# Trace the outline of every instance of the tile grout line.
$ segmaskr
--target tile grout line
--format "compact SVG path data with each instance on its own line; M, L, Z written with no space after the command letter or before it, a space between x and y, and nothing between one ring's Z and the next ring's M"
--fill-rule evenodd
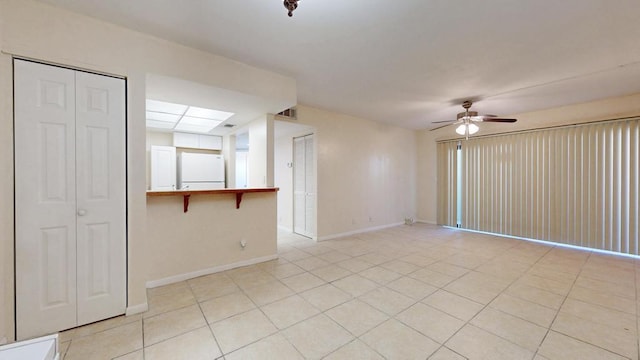
M244 345L239 348L232 351L228 353L224 353L221 348L221 352L225 358L226 356L249 346L265 339L276 334L280 334L300 355L304 357L300 351L295 345L291 343L287 337L281 334L281 331L271 319L264 311L261 306L257 304L233 278L231 279L245 296L252 302L255 308L229 317L229 318L255 310L259 310L264 317L272 324L276 331L254 341ZM284 298L264 305L265 306L270 304L287 298L298 294L294 290L289 288L286 284L283 283L277 278L271 274L269 275L273 276L279 284L280 283L287 288L293 292L293 295ZM264 272L268 273L267 271Z
M576 276L570 288L559 307L557 312L549 326L547 332L543 338L534 356L538 354L540 348L544 341L552 330L552 327L561 311L563 306L568 298L571 292L576 285L576 283L589 259L590 259L593 253L592 251L587 251L588 256L582 264L579 271ZM596 347L605 351L625 358L625 356L617 353L611 350L603 348L595 344L589 343L570 335L559 332L558 333L573 339L580 342Z
M326 313L329 311L350 301L356 300L363 301L359 299L359 298L369 293L373 292L373 291L382 287L386 288L392 291L398 293L394 289L390 289L386 285L389 283L381 284L375 281L372 281L377 285L376 288L366 292L356 297L348 293L352 297L347 301L336 305L330 308L323 311L321 310L321 314L325 315L331 321L338 326L354 337L351 341L344 345L323 356L323 358L329 356L329 355L338 351L345 346L356 341L362 341L360 338L366 334L381 326L388 321L392 319L398 321L395 317L395 315L390 315L383 312L388 318L386 320L375 326L359 336L354 334L339 323L334 320ZM396 257L380 264L373 264L369 263L371 266L361 270L360 272L353 272L352 276L353 275L358 275L362 272L375 267L383 267L380 265L399 259ZM368 254L375 253L375 251L370 251L366 253L358 256L353 256L349 259L344 260L346 261L351 259L355 259ZM372 348L367 344L363 342L367 347L384 358L385 357L376 350ZM413 303L408 307L402 310L403 311L416 304L422 300L418 300ZM401 277L406 276L405 274L401 274L397 273L392 270L386 269L387 270L393 272L397 274ZM339 279L329 282L325 280L326 284L332 285L333 281L338 281ZM367 279L366 277L362 277L364 278L371 281L371 279ZM347 254L346 254L344 255L351 256ZM348 268L347 270L351 271ZM407 296L402 294L400 295ZM428 337L427 338L434 340ZM306 271L310 273L310 271ZM367 263L369 262L364 261ZM335 264L338 266L340 265ZM379 309L376 310L380 311ZM362 261L364 260L359 260ZM307 291L309 290L304 290Z
M518 344L516 344L510 340L506 339L501 336L487 330L480 328L470 322L477 317L481 312L488 308L491 303L495 299L502 294L512 285L526 275L531 268L536 264L554 248L552 247L542 255L538 259L538 260L529 266L529 268L518 277L511 281L508 286L503 289L502 291L486 304L472 317L468 320L466 320L464 324L450 336L444 341L440 348L445 347L449 349L445 344L449 341L465 327L468 326L473 326L478 328L504 340L519 347L525 349ZM461 297L466 299L470 301L477 302L462 295L458 295L443 288L454 281L445 285L439 290L442 290ZM508 249L511 249L518 246L516 244ZM489 261L499 256L497 255L488 260ZM534 355L535 358L535 352Z
M204 319L223 357L244 348L256 343L276 334L282 334L283 331L322 314L353 337L350 341L322 356L324 357L328 356L338 351L343 347L358 341L362 341L361 337L379 327L391 319L399 322L411 329L432 340L432 338L397 319L397 316L410 308L423 301L438 291L445 291L468 300L468 298L464 296L456 294L444 289L445 287L454 282L473 272L480 274L499 278L489 273L480 272L476 269L494 260L500 255L495 255L467 272L455 278L449 282L441 286L436 286L411 277L409 275L426 268L431 265L438 263L444 263L453 266L458 266L460 265L450 263L444 260L457 256L455 253L446 257L424 266L419 266L415 264L419 268L414 271L406 274L397 272L393 270L386 268L382 265L395 261L403 261L398 259L409 256L396 251L395 247L390 246L389 249L393 254L388 261L377 264L370 264L370 267L340 278L330 281L320 278L324 282L319 285L299 292L294 290L281 281L284 279L302 274L309 274L313 276L318 276L312 273L315 269L308 270L303 268L304 272L281 278L275 276L271 273L263 268L258 268L262 271L274 277L275 281L293 292L281 299L275 300L259 306L254 299L249 296L245 288L238 286L238 283L231 277L228 278L237 286L239 291L251 301L255 308L260 310L261 314L266 317L276 330L276 331L255 341L245 345L226 354L223 353L213 331L204 314L202 303L219 297L218 296L210 299L198 300L191 285L185 280L198 305L200 312ZM367 270L375 267L379 267L398 274L400 277L389 282L379 283L375 280L376 287L356 297L348 293L351 298L330 308L323 310L312 304L309 305L320 312L290 325L280 330L271 319L264 311L263 307L267 306L276 302L295 296L301 297L303 301L308 302L301 294L327 285L335 286L333 283L346 277L359 274ZM357 336L327 315L327 312L350 301L357 300L363 301L360 298L376 290L382 288L406 296L411 299L411 304L395 314L391 315L383 311L387 319L381 323L366 331L363 335ZM532 268L541 263L542 260L557 247L551 247L526 269L527 270L509 282L507 286L503 289L480 309L476 314L467 321L454 333L443 342L430 356L436 353L443 348L456 352L444 345L463 328L468 325L474 325L471 323L481 312L490 307L490 304L498 297L506 292L511 286L524 277L528 275ZM433 287L437 290L419 299L410 297L399 291L388 287L391 282L404 277L409 278ZM555 312L553 319L550 324L546 328L546 332L534 354L537 355L539 350L547 337L552 330L551 329L559 314L569 295L576 285L577 281L594 253L588 251L588 255L580 266L580 270L575 277L567 293L563 296L562 301L559 307ZM336 251L350 257L348 259L342 260L334 263L329 261L326 267L333 266L341 267L337 264L342 261L347 261L378 252L369 248L367 252L356 256L350 255L341 251L348 248L340 248L340 250L333 248L331 251ZM299 261L312 257L327 261L319 257L328 252L323 252L318 255L310 254L309 257L294 260ZM144 321L147 319L141 317L142 325L143 357L145 345L144 336ZM520 318L519 316L510 314L499 309L494 309L496 310L515 317L524 321L540 326L526 319ZM576 340L599 348L610 353L615 354L614 352L584 341L577 339ZM521 347L523 347L511 341L489 331L482 329L504 340ZM153 315L153 317L177 310L185 308L192 305L187 306L174 309L158 314ZM636 310L636 333L640 323L640 319ZM301 354L301 352L287 338L283 336L292 347ZM412 240L410 244L419 247L420 240ZM376 238L371 244L377 245L384 244ZM638 273L634 265L634 278L637 284ZM288 264L292 264L299 267L294 261L283 258ZM446 243L444 241L431 246L431 248L440 246ZM636 305L638 304L638 292L636 287L636 291L635 295ZM640 350L640 344L638 344L638 336L636 336L636 343L639 352ZM306 253L303 249L296 248L294 244L291 247ZM372 348L365 343L369 349L379 354L376 350ZM515 244L507 249L514 249L519 245ZM437 270L430 270L445 275L449 275ZM73 339L69 339L70 343L66 352L68 352ZM402 238L402 244L406 244L407 239ZM553 280L544 276L539 276L544 279ZM472 250L468 252L472 255L475 254ZM361 246L359 244L350 246L351 247ZM514 296L522 300L529 301L516 296ZM253 310L253 309L240 313L241 314ZM425 306L433 307L426 303ZM313 246L307 246L304 248L310 248ZM236 314L227 318L235 316L240 314ZM436 308L434 310L443 311ZM445 312L444 313L451 316L452 315ZM476 302L475 300L469 299L471 301ZM352 272L350 269L345 270ZM440 342L433 340L437 343Z
M206 326L211 334L220 354L221 354L219 358L218 356L216 359L223 358L225 354L223 353L220 345L218 340L211 327L202 308L201 304L202 302L198 300L198 299L191 285L188 281L189 280L185 280L194 298L202 316L204 320ZM190 330L193 331L200 329L200 328L196 329Z

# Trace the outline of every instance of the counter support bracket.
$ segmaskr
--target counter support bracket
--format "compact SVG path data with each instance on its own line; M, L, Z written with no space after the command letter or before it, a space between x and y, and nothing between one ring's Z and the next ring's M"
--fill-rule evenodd
M241 192L237 192L239 193L236 193L236 209L238 209L240 208L240 204L242 200L243 194L245 193Z
M188 195L184 195L183 198L183 207L184 213L188 212L189 203L190 195L190 194Z
M189 206L190 195L183 195L183 212L187 214ZM238 192L234 195L236 195L236 209L239 209L242 201L242 199L244 192Z

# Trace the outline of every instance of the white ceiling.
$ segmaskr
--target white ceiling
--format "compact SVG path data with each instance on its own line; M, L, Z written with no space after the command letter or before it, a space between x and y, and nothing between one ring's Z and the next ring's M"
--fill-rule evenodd
M229 90L210 86L181 79L155 74L148 74L146 81L146 97L150 99L187 105L226 111L235 113L232 117L222 123L209 133L216 135L225 135L234 131L243 125L268 113L280 112L283 107L282 103L271 99L266 99ZM224 128L225 124L234 125L234 128Z
M463 109L458 105L465 99L477 100L472 110L482 113L506 115L640 92L640 0L546 0L530 1L498 0L410 0L394 1L372 0L301 0L292 19L287 16L281 0L108 0L41 0L75 11L293 77L297 80L299 103L416 129L431 127L430 121L455 119L455 114Z

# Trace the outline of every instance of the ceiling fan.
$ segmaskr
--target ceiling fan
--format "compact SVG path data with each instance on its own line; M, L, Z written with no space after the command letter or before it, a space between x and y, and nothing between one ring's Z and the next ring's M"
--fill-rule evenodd
M457 120L440 121L432 122L435 123L448 123L429 130L432 131L451 125L459 125L456 129L456 133L464 136L468 139L469 135L472 135L479 131L479 127L474 123L481 122L496 122L513 123L517 121L517 119L507 118L500 118L495 115L480 115L475 111L469 111L469 109L472 105L472 101L464 101L462 105L465 111L457 114Z

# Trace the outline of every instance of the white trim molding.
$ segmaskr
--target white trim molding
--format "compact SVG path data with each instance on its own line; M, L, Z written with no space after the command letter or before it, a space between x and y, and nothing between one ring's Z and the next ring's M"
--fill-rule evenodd
M640 259L640 255L630 254L613 251L592 248L588 247L569 244L557 242L510 235L483 231L463 228L459 228L448 226L442 226L452 230L456 230L490 235L499 237L508 238L543 244L547 245L573 249L584 251L593 252L614 256L637 259Z
M153 288L191 279L202 276L246 266L252 265L272 260L279 259L277 254L272 255L256 258L238 262L214 267L200 270L193 272L176 275L161 279L146 282L146 288Z
M422 223L432 225L437 225L437 222L433 220L425 220L419 219L415 222Z
M135 305L127 307L126 309L125 316L130 316L132 315L146 312L148 309L148 303L144 303Z
M318 237L316 241L324 241L342 237L358 234L370 232L385 229L402 225L404 225L404 222L395 223L373 227L365 228L347 232Z

